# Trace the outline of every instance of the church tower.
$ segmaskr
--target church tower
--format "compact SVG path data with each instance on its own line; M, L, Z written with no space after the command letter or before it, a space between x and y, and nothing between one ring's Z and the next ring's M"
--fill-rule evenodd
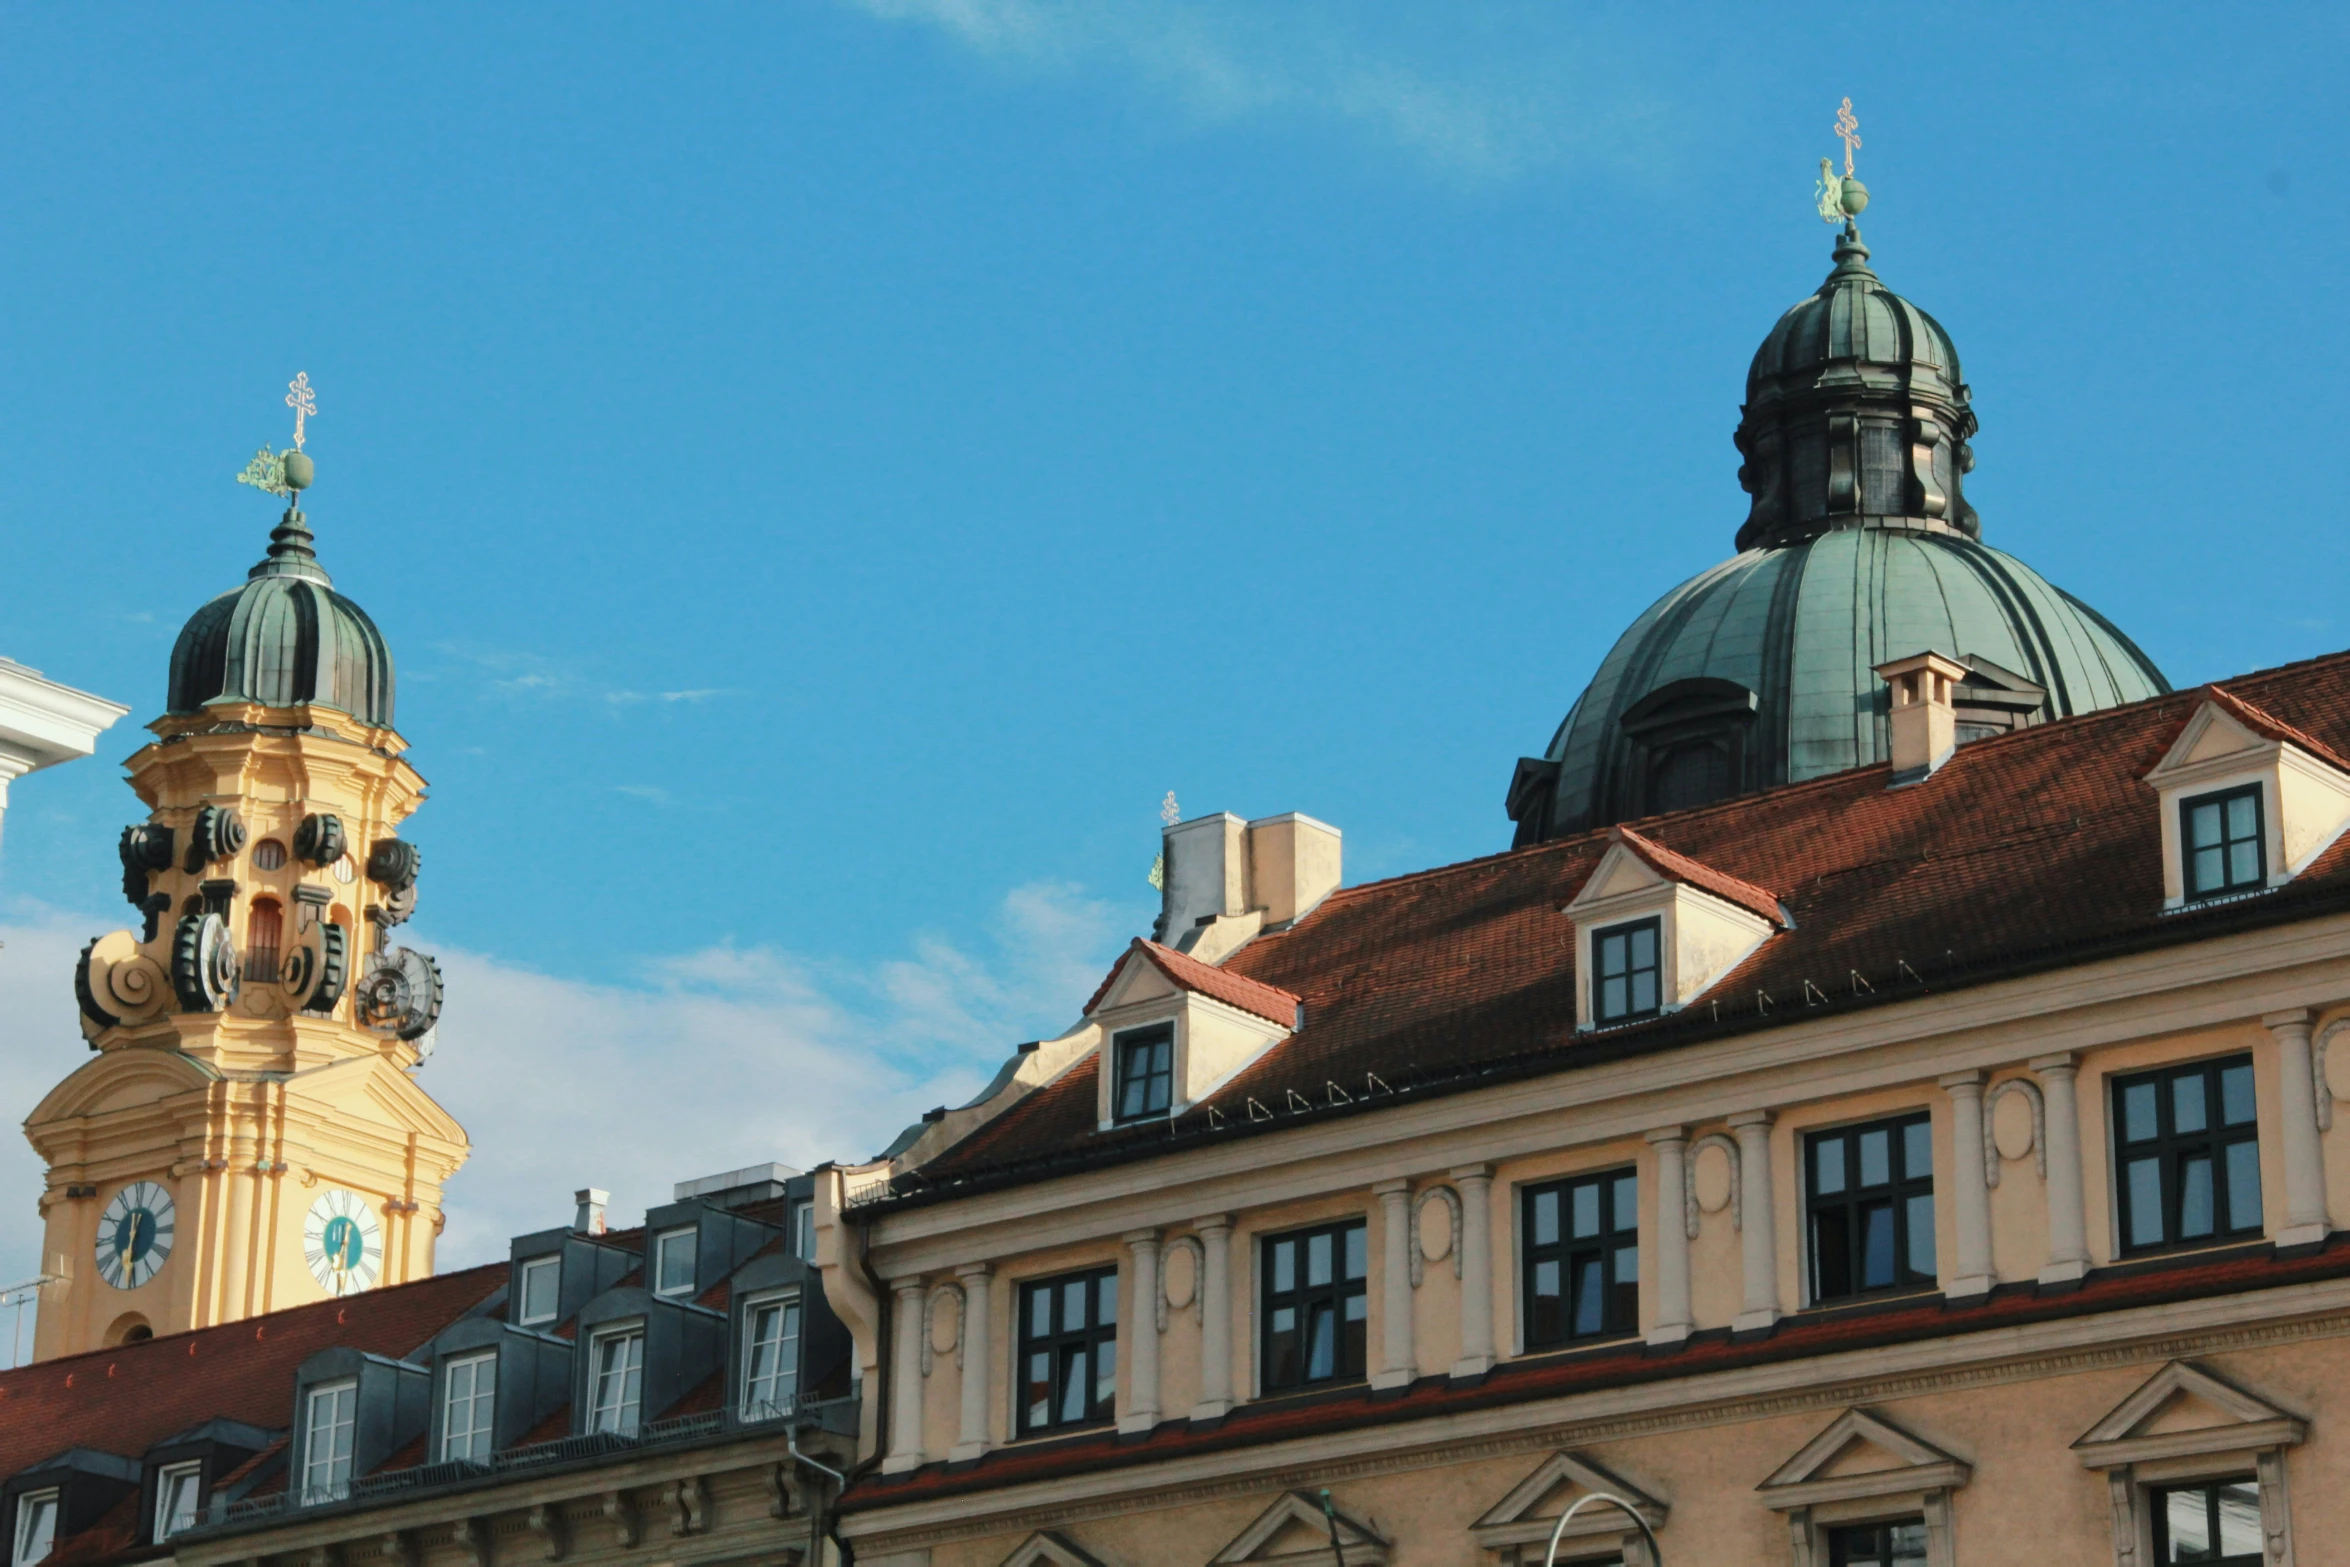
M396 833L425 795L393 724L394 672L388 645L361 607L334 591L298 501L314 475L301 430L313 408L306 376L287 399L298 413L294 449L261 453L239 478L286 501L265 557L241 585L201 606L180 633L171 658L167 711L148 726L155 737L124 764L149 814L121 834L124 892L138 924L92 940L73 978L92 1057L44 1098L24 1127L47 1167L42 1293L34 1352L43 1358L235 1319L431 1274L444 1183L469 1153L465 1132L414 1080L432 1047L442 983L433 960L392 940L415 906L419 851Z

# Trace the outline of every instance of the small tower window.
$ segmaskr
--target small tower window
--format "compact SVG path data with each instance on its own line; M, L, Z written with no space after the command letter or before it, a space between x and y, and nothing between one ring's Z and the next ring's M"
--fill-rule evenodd
M283 868L287 861L287 849L281 841L273 839L264 839L255 846L253 857L254 868L263 871L274 871Z
M2182 800L2180 806L2187 898L2197 899L2256 889L2266 882L2260 785L2254 784Z
M1593 936L1594 964L1592 1010L1595 1021L1603 1025L1657 1015L1661 1004L1660 938L1661 921L1651 918L1602 929Z
M283 932L282 907L272 899L256 899L251 907L248 923L244 973L247 978L260 983L273 983L278 979Z
M1125 1123L1168 1115L1171 1103L1173 1028L1163 1025L1124 1033L1116 1037L1115 1120Z

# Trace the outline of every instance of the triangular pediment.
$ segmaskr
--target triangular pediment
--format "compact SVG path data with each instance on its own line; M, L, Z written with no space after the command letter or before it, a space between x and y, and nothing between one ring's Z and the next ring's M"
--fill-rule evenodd
M1054 1532L1039 1532L1030 1536L1001 1563L999 1567L1107 1567L1101 1560Z
M2186 1362L2176 1360L2163 1367L2072 1444L2088 1467L2105 1468L2175 1456L2268 1448L2298 1444L2306 1434L2305 1422L2290 1412Z
M27 1118L28 1129L79 1116L99 1115L153 1104L173 1096L203 1089L219 1075L201 1062L178 1051L137 1047L123 1047L108 1050L82 1065L50 1091Z
M1611 845L1570 907L1570 913L1575 905L1637 892L1663 885L1666 879L1635 852L1619 842Z
M1320 1500L1297 1492L1286 1492L1212 1559L1212 1567L1244 1563L1323 1563L1331 1556L1331 1520L1325 1516ZM1388 1560L1389 1543L1365 1521L1334 1507L1336 1535L1349 1567L1382 1567Z
M1840 1415L1757 1488L1768 1504L1779 1509L1809 1505L1822 1501L1948 1489L1964 1484L1971 1475L1970 1465L1868 1410L1852 1408Z
M1100 999L1089 1012L1105 1011L1179 995L1178 989L1158 967L1137 951L1130 950L1120 961L1118 969Z
M1619 1497L1633 1507L1652 1530L1663 1527L1670 1509L1647 1493L1595 1463L1568 1451L1552 1453L1477 1521L1471 1531L1482 1548L1495 1549L1546 1541L1562 1513L1582 1497L1596 1493ZM1618 1507L1594 1502L1569 1522L1564 1538L1622 1535L1633 1527Z

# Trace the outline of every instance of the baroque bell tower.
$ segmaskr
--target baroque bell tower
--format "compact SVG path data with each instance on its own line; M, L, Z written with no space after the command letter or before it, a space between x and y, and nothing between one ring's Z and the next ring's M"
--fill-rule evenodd
M393 724L394 671L388 646L367 614L333 589L298 501L315 473L302 444L314 404L306 375L293 383L294 446L281 454L264 449L238 478L286 502L265 556L241 585L201 606L180 633L171 658L167 711L148 726L155 737L124 764L148 815L122 832L123 891L139 924L92 940L73 975L84 1035L95 1054L44 1098L24 1126L47 1168L42 1290L34 1352L40 1359L244 1317L431 1274L443 1185L470 1151L465 1132L414 1080L432 1048L442 989L437 964L391 938L415 907L419 852L397 832L425 795Z

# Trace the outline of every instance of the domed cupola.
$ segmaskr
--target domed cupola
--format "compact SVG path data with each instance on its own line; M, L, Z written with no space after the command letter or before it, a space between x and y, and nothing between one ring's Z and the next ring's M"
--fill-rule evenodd
M1987 546L1961 488L1977 426L1953 341L1937 320L1881 283L1853 222L1867 193L1823 164L1821 215L1844 222L1826 282L1782 316L1753 359L1737 439L1751 509L1735 540L1740 553L1666 593L1617 640L1541 755L1518 760L1506 800L1519 846L1886 760L1889 710L1877 666L1932 650L1970 670L1955 692L1961 743L2018 727L2146 699L2170 689L2155 665L2112 623L2014 557Z
M313 703L334 707L371 726L387 728L393 725L395 680L392 655L379 629L358 605L333 590L331 579L317 561L303 513L290 504L272 534L266 558L250 570L246 583L203 604L182 629L170 660L168 707L173 714L195 713L214 702L249 702L277 708Z

